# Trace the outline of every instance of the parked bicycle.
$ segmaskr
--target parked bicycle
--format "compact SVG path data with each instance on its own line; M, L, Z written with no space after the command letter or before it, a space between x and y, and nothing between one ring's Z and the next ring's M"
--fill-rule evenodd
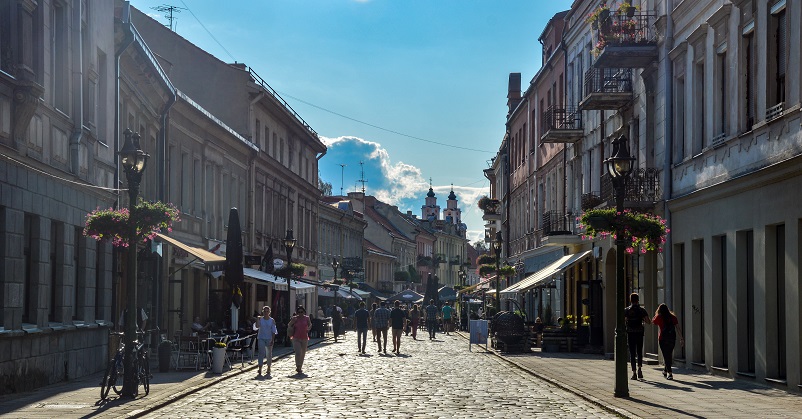
M143 338L146 333L159 332L158 328L150 330L137 332L138 339L134 341L135 345L134 352L134 365L137 383L134 393L135 396L139 394L139 385L141 384L146 395L149 395L149 382L151 377L149 366L149 357L147 348ZM117 395L121 395L124 375L124 363L125 345L122 341L115 355L110 361L103 379L101 383L101 399L106 399L112 388ZM120 332L110 332L110 335L124 337L124 333Z

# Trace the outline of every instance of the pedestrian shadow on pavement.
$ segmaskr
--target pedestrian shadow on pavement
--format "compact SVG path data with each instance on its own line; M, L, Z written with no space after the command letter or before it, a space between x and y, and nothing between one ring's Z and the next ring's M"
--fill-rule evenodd
M288 376L288 378L299 380L302 380L308 378L308 375L304 373L298 373Z
M408 354L404 354L398 353L400 354L396 354L396 357L405 358L411 358L412 356Z
M671 411L684 416L696 418L705 418L705 416L696 415L681 409L671 407L639 399L631 396L626 399L632 402L651 407L655 409L662 409Z

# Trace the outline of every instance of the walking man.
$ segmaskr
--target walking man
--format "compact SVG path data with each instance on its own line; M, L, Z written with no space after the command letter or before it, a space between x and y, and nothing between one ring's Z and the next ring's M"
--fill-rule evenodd
M370 314L365 307L366 305L364 301L360 303L360 307L354 314L354 326L357 333L358 343L358 352L365 354L368 327Z
M445 335L449 335L450 330L452 321L453 308L451 307L449 302L446 302L442 309L443 325L444 323Z
M393 309L390 314L392 330L393 349L392 352L400 355L400 344L402 335L406 325L407 317L406 311L401 308L399 300L395 300Z
M379 352L383 351L386 356L387 333L390 319L390 311L386 307L386 302L382 301L379 308L374 312L374 329L376 330L376 334ZM383 338L383 347L382 344L382 336Z
M430 299L430 303L426 308L426 327L429 332L429 336L430 340L434 340L437 327L437 317L439 309L434 303L434 299Z
M624 315L626 320L626 324L628 339L628 343L632 373L631 380L643 379L642 369L643 357L644 323L651 324L651 320L646 310L639 305L639 295L633 292L630 296L630 306L626 307ZM636 370L636 362L637 364L637 373Z

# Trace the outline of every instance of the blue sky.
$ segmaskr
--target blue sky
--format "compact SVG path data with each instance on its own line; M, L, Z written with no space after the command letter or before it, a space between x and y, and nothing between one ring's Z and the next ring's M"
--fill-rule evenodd
M321 136L330 149L320 162L321 177L332 184L335 193L353 191L360 186L360 161L364 162L366 192L418 215L431 179L441 208L453 183L472 241L482 236L484 228L475 200L488 191L488 183L482 173L497 150L504 134L508 74L521 71L525 86L540 67L540 43L536 40L553 14L569 8L572 1L514 0L272 0L268 1L156 0L132 0L131 4L165 24L163 14L150 8L166 4L186 8L176 15L175 32L222 60L243 62L255 69Z

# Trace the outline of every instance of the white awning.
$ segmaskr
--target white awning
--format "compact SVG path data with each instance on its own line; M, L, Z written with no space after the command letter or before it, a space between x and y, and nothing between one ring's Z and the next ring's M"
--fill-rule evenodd
M352 294L348 288L340 288L336 290L336 294L338 298L347 299L353 299L362 300L362 298L356 293L356 289ZM318 286L318 297L335 297L335 291L333 287Z
M157 237L185 251L198 259L204 263L207 272L215 272L222 271L225 266L225 257L213 253L205 249L188 245L178 240L157 232Z
M556 261L537 272L528 276L517 283L501 291L501 295L512 295L530 290L531 289L545 284L551 281L553 277L563 272L577 262L581 260L591 253L591 250L564 256Z
M251 282L262 283L269 283L275 290L286 291L287 286L287 282L285 278L279 278L274 275L251 268L243 268L243 273L247 280L251 278ZM305 283L294 280L292 280L290 284L291 289L295 290L297 294L302 295L312 293L315 291L315 285Z

